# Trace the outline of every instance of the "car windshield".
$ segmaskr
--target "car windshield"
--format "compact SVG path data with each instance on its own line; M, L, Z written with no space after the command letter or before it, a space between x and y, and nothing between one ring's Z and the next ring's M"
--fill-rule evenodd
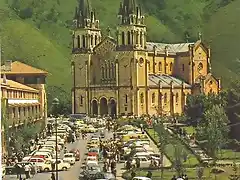
M73 155L64 155L65 158L69 158L73 157Z
M96 149L89 149L89 152L98 152L98 150Z

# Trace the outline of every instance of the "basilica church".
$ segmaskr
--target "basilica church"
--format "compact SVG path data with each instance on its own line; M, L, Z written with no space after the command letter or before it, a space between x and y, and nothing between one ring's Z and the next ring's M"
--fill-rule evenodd
M116 19L117 24L116 33L117 37L111 37L110 33L105 37L102 36L101 29L101 24L97 17L95 12L91 8L88 0L80 0L75 12L74 23L74 29L72 39L72 77L73 81L72 94L72 110L74 114L81 113L85 113L89 115L109 115L113 116L124 115L135 115L139 116L143 114L156 115L174 115L182 113L186 102L186 99L189 94L207 93L219 93L221 86L221 81L211 74L210 48L199 39L197 42L172 44L149 42L147 40L147 28L145 22L145 17L139 5L133 0L122 0Z

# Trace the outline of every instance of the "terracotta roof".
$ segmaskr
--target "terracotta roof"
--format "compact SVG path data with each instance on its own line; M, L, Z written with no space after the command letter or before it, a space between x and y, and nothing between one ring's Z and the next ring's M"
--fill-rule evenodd
M0 68L3 69L1 73L6 74L45 74L45 75L49 73L43 70L41 70L31 66L18 61L14 61L13 63L12 61L11 67L11 71L4 71L5 65L4 65Z
M24 91L39 92L39 91L33 88L17 82L10 80L7 79L5 84L3 81L3 78L1 78L1 86L7 86L7 88L8 88Z

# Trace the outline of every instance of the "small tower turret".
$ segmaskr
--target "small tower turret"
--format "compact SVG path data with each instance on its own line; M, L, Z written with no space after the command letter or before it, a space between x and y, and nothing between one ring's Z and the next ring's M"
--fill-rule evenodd
M97 20L95 10L92 10L90 4L89 0L79 0L79 1L78 7L76 7L75 13L73 21L74 23L73 44L73 53L85 53L91 51L100 41L101 43L101 31L99 25L99 20Z
M142 13L141 7L138 4L137 6L135 0L122 0L124 1L120 3L120 6L118 16L117 41L118 39L118 49L121 50L129 49L144 50L146 47L146 32L145 17Z

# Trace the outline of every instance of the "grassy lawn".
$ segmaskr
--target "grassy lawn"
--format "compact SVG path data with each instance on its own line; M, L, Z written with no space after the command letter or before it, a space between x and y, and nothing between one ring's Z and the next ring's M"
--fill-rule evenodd
M216 180L214 179L221 180L227 180L229 176L229 175L233 173L231 168L224 168L225 172L217 175L215 179L215 174L210 173L211 169L210 168L206 168L205 170L204 168L204 175L205 179L212 180ZM196 179L197 174L197 170L195 169L186 169L185 172L185 174L187 174L190 180L191 179ZM168 180L172 178L174 174L175 176L176 174L177 173L173 170L164 170L164 179ZM155 180L159 180L159 177L161 177L161 171L159 170L157 171L152 171L153 176L152 179ZM136 174L138 176L146 176L147 172L148 171L137 171Z
M236 159L234 158L239 159L240 159L240 152L236 152L230 149L223 149L225 150L220 150L222 151L218 153L218 159Z
M191 134L196 133L196 131L194 127L190 126L186 127L183 128L186 130L187 134Z
M170 133L169 135L169 139L168 143L165 148L165 152L164 152L167 157L168 157L171 162L174 162L175 156L175 146L181 147L179 148L182 149L183 153L187 155L187 157L188 157L186 162L184 162L184 165L188 165L193 166L199 164L199 162L195 155L190 152L186 147L185 145L180 142L180 141L175 138L171 137ZM157 134L156 132L154 137L154 131L153 129L149 129L148 131L150 136L153 137L156 142L159 142L159 139Z

